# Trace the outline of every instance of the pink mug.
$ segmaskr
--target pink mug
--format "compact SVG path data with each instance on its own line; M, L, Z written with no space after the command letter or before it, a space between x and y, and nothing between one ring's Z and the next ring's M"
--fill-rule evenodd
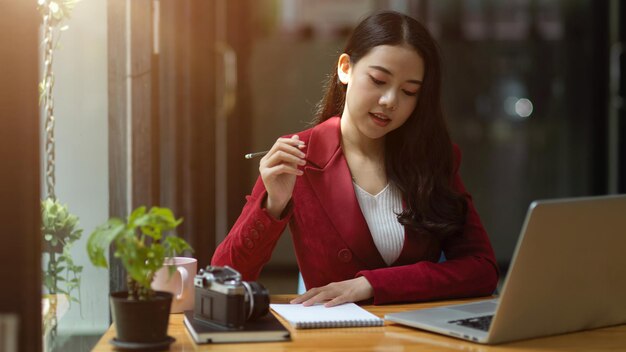
M180 313L189 310L193 310L195 297L194 280L197 270L197 259L186 257L174 257L165 259L163 267L157 271L151 286L155 290L169 292L173 294L171 309L171 313ZM175 266L177 269L170 274L170 266Z

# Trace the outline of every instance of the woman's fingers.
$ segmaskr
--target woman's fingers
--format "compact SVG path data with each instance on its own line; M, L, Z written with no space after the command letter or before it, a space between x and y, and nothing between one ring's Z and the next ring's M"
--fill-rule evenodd
M337 289L337 285L329 284L323 288L314 295L308 299L303 302L303 306L309 306L317 304L327 302L323 305L329 307L340 304L350 301L350 298L343 292Z
M331 283L325 286L311 289L302 295L293 299L290 303L296 304L301 303L305 306L308 306L324 302L326 307L330 307L349 302L358 302L373 297L373 289L369 282L365 277L360 277L353 279Z
M260 168L267 167L272 167L275 165L282 163L288 163L296 165L305 165L306 161L304 160L305 154L300 150L305 147L304 141L300 141L298 136L295 135L291 138L279 138L275 143L267 154L261 159Z
M278 164L283 163L288 163L298 165L303 165L307 162L303 159L304 155L302 157L298 156L286 151L279 150L271 154L266 155L266 159L260 162L266 167L271 167Z
M302 157L304 157L304 153L299 150L305 146L304 141L299 140L298 135L295 135L290 138L279 138L274 144L270 150L269 154L278 150L289 151L295 155L301 154Z
M308 300L318 294L323 288L324 287L320 287L318 288L314 288L307 291L303 294L291 300L290 303L295 304L299 304L304 302Z
M304 158L305 154L299 149L305 146L303 145L293 146L289 144L283 143L276 143L270 151L262 158L266 160L277 154L285 154L292 155L298 158Z
M262 175L267 176L274 174L274 175L285 174L289 174L296 175L298 176L303 174L303 171L295 167L285 164L278 164L278 165L271 167L266 167L261 173Z
M306 292L302 295L295 298L289 303L297 304L301 303L305 306L310 306L319 303L325 302L329 300L334 298L338 294L332 286L334 284L330 284L323 287L314 288Z
M324 304L325 307L331 307L343 304L349 302L349 301L345 295L341 295L336 297Z

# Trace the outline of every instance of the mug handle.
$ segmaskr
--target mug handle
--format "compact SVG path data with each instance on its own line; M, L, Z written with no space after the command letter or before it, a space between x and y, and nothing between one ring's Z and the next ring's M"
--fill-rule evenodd
M176 295L176 299L180 300L183 296L184 292L185 282L186 282L188 277L188 273L187 269L181 266L177 266L177 272L180 274L181 278L181 286L180 293Z

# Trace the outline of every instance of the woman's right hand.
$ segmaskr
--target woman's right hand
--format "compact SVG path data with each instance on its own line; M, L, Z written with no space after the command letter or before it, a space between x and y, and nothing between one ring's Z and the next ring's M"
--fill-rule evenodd
M295 185L296 177L302 175L303 171L298 169L298 166L302 166L306 164L305 155L300 149L306 148L304 142L299 140L299 135L294 135L290 138L279 138L275 143L270 150L260 161L259 171L268 195L266 200L265 207L270 214L278 219L287 205L291 197Z

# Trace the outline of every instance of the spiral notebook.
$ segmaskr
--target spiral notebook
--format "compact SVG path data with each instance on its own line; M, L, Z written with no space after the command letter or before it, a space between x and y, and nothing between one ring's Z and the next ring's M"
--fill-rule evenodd
M362 327L383 326L384 320L378 317L353 303L348 303L328 308L321 304L306 307L301 304L270 304L270 308L285 319L296 329L323 328L350 327Z

